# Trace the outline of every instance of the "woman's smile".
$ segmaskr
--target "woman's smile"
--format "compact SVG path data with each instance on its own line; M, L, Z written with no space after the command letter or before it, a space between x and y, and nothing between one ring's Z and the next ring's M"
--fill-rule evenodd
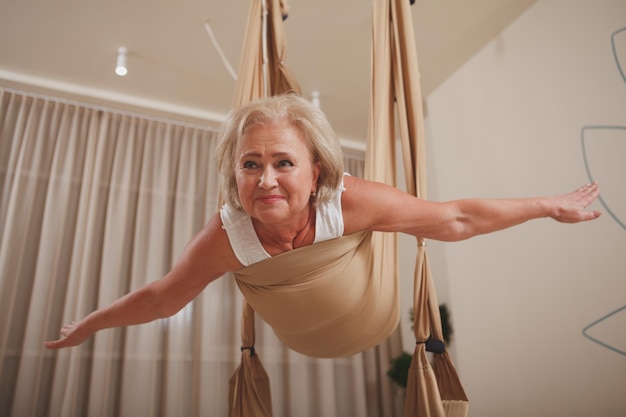
M256 200L264 204L274 204L284 200L284 197L281 195L271 194L273 195L261 195L256 197Z

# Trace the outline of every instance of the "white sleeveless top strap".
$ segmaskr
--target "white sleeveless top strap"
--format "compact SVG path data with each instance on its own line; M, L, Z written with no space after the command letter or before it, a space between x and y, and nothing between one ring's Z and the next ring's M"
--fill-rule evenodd
M220 215L224 229L227 233L230 244L237 258L245 267L272 257L265 250L255 232L251 217L244 210L238 210L226 204L220 210ZM341 237L344 231L344 227L341 204L341 197L344 190L343 180L339 188L329 201L320 203L316 206L315 243Z

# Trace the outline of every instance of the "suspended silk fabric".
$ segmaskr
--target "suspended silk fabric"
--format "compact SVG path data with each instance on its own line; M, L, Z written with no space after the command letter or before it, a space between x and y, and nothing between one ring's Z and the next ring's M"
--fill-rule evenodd
M233 101L233 106L237 107L260 98L282 94L288 92L301 93L300 87L295 77L284 64L286 56L286 41L283 20L283 16L287 16L287 5L286 0L252 0L247 21L243 45L240 57L240 63ZM267 11L267 20L262 18Z
M281 94L288 92L300 93L300 88L295 78L284 65L286 49L284 27L282 22L287 10L286 1L276 0L252 0L246 27L233 103L237 107L262 97ZM254 325L254 311L244 298L242 320L242 352L241 363L231 378L229 388L229 416L234 417L272 417L272 410L269 378L258 356L254 352L253 347L255 342Z
M278 338L291 349L312 357L331 358L350 356L378 344L385 339L396 329L399 319L397 282L386 274L377 273L372 269L374 265L372 251L372 233L360 232L293 250L251 265L234 273L237 283L247 301L254 309L273 329Z
M255 353L253 348L255 339L254 322L254 311L244 299L243 306L241 330L242 334L242 355L240 364L231 378L229 386L229 416L237 416L272 417L271 395L269 378L259 358Z
M282 18L286 10L285 3L277 0L266 0L268 23L263 23L263 5L261 0L252 0L241 59L234 100L234 105L238 106L261 97L289 92L299 93L300 89L295 79L283 64L285 60L285 39ZM271 401L268 377L258 357L251 348L254 344L254 311L246 299L254 300L250 292L245 290L245 280L240 278L237 282L245 296L243 301L242 338L242 361L230 381L229 412L231 417L256 416L271 416ZM371 295L377 292L380 306L378 312L390 308L394 311L382 313L386 320L380 333L374 335L367 344L361 346L362 350L388 336L397 326L399 319L397 291L397 265L394 251L388 266L380 263L380 256L371 258L372 248L360 244L361 253L375 261L364 264L371 271L377 271L376 275L384 285L371 286ZM371 369L370 371L384 376L389 358L400 351L398 342L397 352L387 352L390 348L386 346L373 354L378 357L374 362L381 364L378 369ZM391 396L391 388L388 384L380 387L381 391L373 395L382 395L382 400L388 402ZM332 351L333 356L343 356L357 352L354 347L344 346L345 349ZM331 352L313 351L311 343L307 348L299 348L315 356L328 356ZM373 299L369 306L371 311L377 311L371 307L375 305ZM278 329L274 322L274 333L282 333ZM385 298L379 295L384 292L388 294ZM293 342L294 347L298 350L297 344ZM377 253L384 254L381 249ZM257 300L255 306L260 307Z
M234 274L245 299L242 323L242 362L230 381L230 417L271 416L271 401L268 377L254 351L254 313L255 309L288 347L311 356L330 357L350 355L377 344L392 333L398 322L398 288L397 241L394 234L359 233L285 253L242 269ZM398 102L399 122L409 191L418 196L425 197L421 98L412 25L407 0L374 0L372 87L365 178L395 186L395 159L394 96ZM237 106L260 97L300 90L295 80L284 66L284 36L279 0L267 1L268 17L267 26L262 23L263 6L259 0L253 0L250 13L234 102ZM436 354L434 371L426 357L424 343L418 343L411 367L405 410L405 416L466 416L467 400L447 353ZM417 340L424 341L430 337L441 339L441 324L424 246L420 240L415 280L415 332ZM346 275L363 277L360 285L341 285ZM346 298L355 300L352 311L345 310Z
M426 198L426 187L422 100L419 79L418 64L409 2L405 0L375 0L374 7L372 50L372 93L366 167L371 179L380 180L383 175L392 175L389 170L394 165L376 166L373 155L379 160L381 152L390 152L389 159L393 156L394 143L396 136L394 126L394 101L397 112L407 188L408 192L421 198ZM434 354L434 369L427 359L425 341L430 338L443 340L438 306L425 246L423 239L418 239L418 251L414 282L414 334L417 342L408 376L404 417L465 417L468 412L468 400L447 351Z

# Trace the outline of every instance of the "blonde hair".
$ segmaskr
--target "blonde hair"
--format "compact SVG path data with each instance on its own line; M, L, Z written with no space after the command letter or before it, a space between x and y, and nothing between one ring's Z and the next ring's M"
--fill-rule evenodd
M268 124L286 119L301 132L312 156L312 163L320 162L320 170L317 190L313 200L314 204L329 200L340 185L344 171L343 154L337 137L324 113L305 99L293 94L287 94L257 100L232 111L222 126L217 147L218 167L220 175L220 187L223 200L234 208L241 209L241 205L238 194L235 171L235 164L242 137L254 126Z

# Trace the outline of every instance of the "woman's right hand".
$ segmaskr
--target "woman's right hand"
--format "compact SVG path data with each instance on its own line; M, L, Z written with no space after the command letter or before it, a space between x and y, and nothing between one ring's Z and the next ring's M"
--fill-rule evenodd
M59 339L45 342L45 347L52 349L59 349L69 347L76 346L82 343L92 335L92 333L80 328L80 322L73 321L63 325L60 331L61 336Z

